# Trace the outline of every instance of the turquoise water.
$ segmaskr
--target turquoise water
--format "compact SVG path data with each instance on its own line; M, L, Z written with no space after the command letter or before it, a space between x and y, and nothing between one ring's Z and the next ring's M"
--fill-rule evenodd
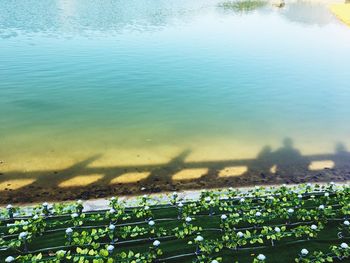
M238 12L220 7L221 0L57 0L53 1L35 0L9 0L0 2L0 159L4 160L5 169L32 169L37 166L62 166L86 156L96 153L106 156L106 164L117 162L164 162L182 149L190 148L193 152L189 159L223 159L255 156L264 144L277 147L285 136L289 136L305 154L331 152L338 141L349 144L350 124L350 28L335 19L327 8L327 4L298 1L288 2L283 10L269 6L250 12Z

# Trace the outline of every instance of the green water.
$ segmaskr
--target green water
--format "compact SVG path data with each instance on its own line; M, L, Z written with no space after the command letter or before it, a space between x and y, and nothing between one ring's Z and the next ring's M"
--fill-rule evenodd
M299 1L287 2L284 9L276 9L269 4L261 9L250 12L239 12L220 7L221 0L34 0L9 0L0 2L0 157L4 170L25 170L37 167L64 166L93 154L101 154L107 163L130 163L165 162L184 149L191 149L190 160L232 159L254 157L264 145L279 146L282 138L290 136L303 154L332 152L336 143L341 142L349 145L350 121L350 28L335 19L324 4Z

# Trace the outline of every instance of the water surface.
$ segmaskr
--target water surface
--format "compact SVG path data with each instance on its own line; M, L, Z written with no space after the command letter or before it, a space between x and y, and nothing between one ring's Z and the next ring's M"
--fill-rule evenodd
M191 149L186 161L218 160L252 158L266 145L277 148L284 137L290 136L303 154L334 152L335 143L341 142L349 146L350 122L350 76L349 72L350 50L350 29L337 20L329 11L326 4L306 1L288 2L283 10L269 6L250 12L238 12L221 8L222 0L57 0L53 1L35 0L9 0L0 2L0 156L2 162L0 169L4 172L53 169L67 167L94 154L102 154L91 166L108 166L118 164L142 164L167 162L185 149Z

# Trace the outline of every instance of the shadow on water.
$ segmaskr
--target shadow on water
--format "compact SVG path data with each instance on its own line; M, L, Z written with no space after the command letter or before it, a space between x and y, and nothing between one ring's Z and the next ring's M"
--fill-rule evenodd
M343 181L350 179L350 154L342 142L335 145L335 153L314 155L304 155L295 147L292 138L285 138L280 148L274 150L269 146L264 146L254 159L245 159L193 162L187 162L186 158L191 154L191 149L186 149L166 163L160 164L154 164L101 167L89 166L95 161L99 159L102 155L95 155L62 170L33 171L13 171L0 174L0 185L15 179L33 179L31 183L17 189L13 189L9 186L0 192L0 203L31 202L46 200L60 200L98 198L114 195L130 195L142 192L154 192L221 187L234 187L288 183ZM83 186L76 186L62 187L61 183L82 175L82 181L96 174L101 176L91 183ZM113 183L113 179L130 174L128 173L147 173L146 177L132 182L120 183ZM174 180L173 175L186 171L206 171L197 177L178 179ZM328 167L317 167L324 162L328 163ZM244 167L238 174L237 167Z

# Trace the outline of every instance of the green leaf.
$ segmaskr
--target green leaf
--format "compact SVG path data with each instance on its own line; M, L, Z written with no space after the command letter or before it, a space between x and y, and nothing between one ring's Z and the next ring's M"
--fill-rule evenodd
M108 257L108 251L105 249L101 249L99 253L100 255L104 257Z

